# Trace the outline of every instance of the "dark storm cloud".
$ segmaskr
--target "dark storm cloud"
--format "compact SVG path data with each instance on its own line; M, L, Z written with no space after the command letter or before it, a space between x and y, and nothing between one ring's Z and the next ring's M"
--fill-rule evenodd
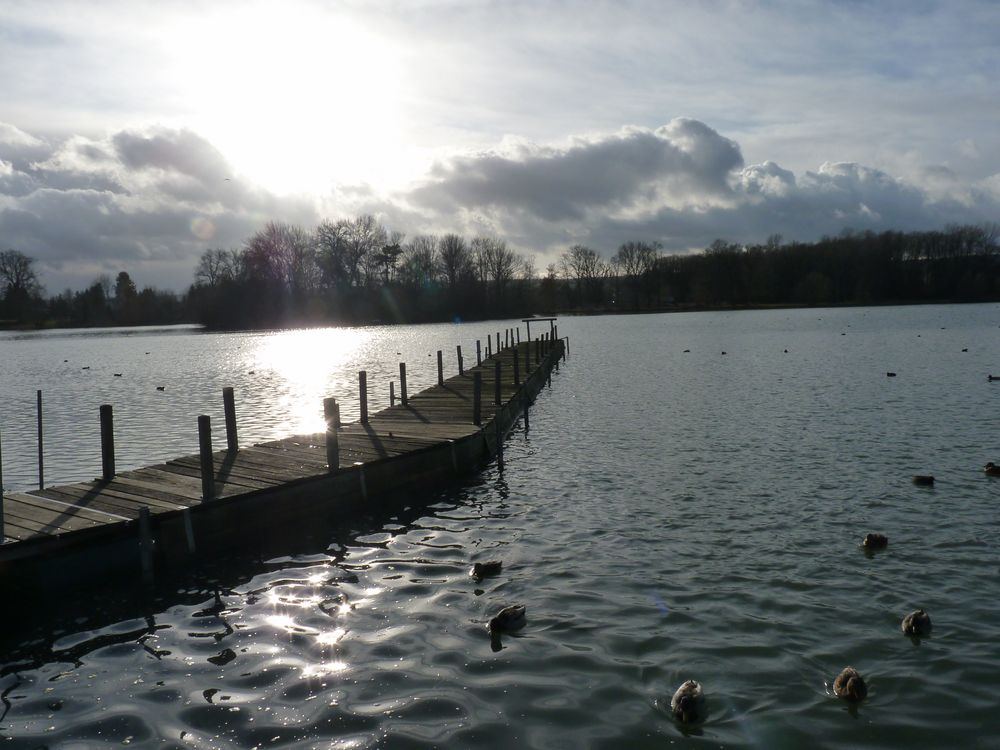
M125 269L140 283L180 289L189 284L199 256L208 247L235 247L268 220L278 219L310 225L317 219L311 202L301 199L282 199L240 180L212 144L191 131L159 128L149 131L122 131L100 141L76 136L52 143L8 126L0 127L0 245L20 250L36 259L43 282L52 289L89 284L96 272L113 274Z

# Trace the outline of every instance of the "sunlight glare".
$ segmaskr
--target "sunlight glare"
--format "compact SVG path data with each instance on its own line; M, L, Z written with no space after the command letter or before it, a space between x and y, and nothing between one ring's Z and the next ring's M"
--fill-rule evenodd
M317 192L329 189L332 183L376 182L392 175L406 157L402 107L404 66L397 46L346 17L301 2L276 4L260 2L241 7L238 13L221 9L200 11L197 20L189 17L183 27L170 30L167 45L176 51L174 69L170 73L185 96L194 126L231 159L238 171L276 192Z

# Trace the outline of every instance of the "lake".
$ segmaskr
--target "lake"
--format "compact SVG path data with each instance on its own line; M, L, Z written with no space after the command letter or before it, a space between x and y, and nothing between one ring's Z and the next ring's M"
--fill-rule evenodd
M999 479L983 476L983 463L1000 459L995 411L1000 391L985 375L1000 372L1000 304L731 312L561 318L560 333L571 339L570 358L535 402L527 435L520 424L507 440L504 467L351 519L328 519L265 552L213 563L151 593L99 589L32 601L6 599L0 651L0 748L78 748L127 744L163 748L622 748L699 747L809 748L994 747L1000 742L1000 717L994 708L1000 657L998 522ZM196 415L211 414L221 442L222 386L235 387L242 443L322 429L322 396L343 398L345 419L355 419L357 370L367 368L374 409L386 405L399 360L407 361L411 393L435 381L437 348L453 372L456 343L474 358L474 340L513 324L494 323L218 334L185 329L0 334L4 484L9 491L36 485L35 389L44 390L46 484L91 478L100 472L98 405L114 404L120 469L197 450ZM708 697L707 720L681 728L661 706L688 677L701 681ZM501 606L525 603L527 624L493 651L484 624ZM829 683L846 664L865 675L870 695L856 708L831 696ZM910 639L900 631L900 618L922 606L935 624L929 637ZM467 574L473 560L503 559L503 573L476 584ZM888 549L868 556L858 545L870 530L888 534ZM914 486L914 474L934 474L934 487Z

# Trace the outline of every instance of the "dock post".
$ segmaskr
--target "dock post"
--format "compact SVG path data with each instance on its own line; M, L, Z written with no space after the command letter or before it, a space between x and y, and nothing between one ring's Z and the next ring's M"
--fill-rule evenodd
M37 433L38 455L38 466L39 490L44 489L44 469L43 446L43 429L42 406L42 391L37 389L37 396L36 400L37 406Z
M395 405L395 388L394 381L390 381L389 386L389 393L390 407Z
M106 482L111 482L116 473L115 464L115 453L113 423L113 410L111 405L104 404L99 407L102 463L102 479Z
M406 364L400 361L399 365L400 387L400 399L403 406L408 406L406 371Z
M444 384L443 363L443 355L442 350L437 350L437 364L438 384L439 386Z
M487 358L491 358L493 356L492 349L492 336L488 335L486 340L487 342Z
M367 371L359 371L359 387L360 409L360 415L359 420L361 424L368 424L367 382Z
M339 429L342 425L340 409L340 405L336 403L335 408L335 426Z
M456 346L459 375L464 375L464 369L462 353L462 349L460 345Z
M500 416L499 411L494 419L496 443L496 452L498 464L498 467L501 471L504 467L503 450L503 433L500 422Z
M215 498L214 465L211 432L211 418L207 415L199 415L198 422L200 457L200 466L203 497L203 501L210 501Z
M501 351L500 338L500 331L496 332L496 351L498 356Z
M516 343L519 345L521 343L520 334L520 330L519 326L515 329L516 335Z
M357 468L359 477L359 486L363 501L367 502L368 498L368 491L363 462L354 462L354 466Z
M149 507L144 505L139 508L139 538L140 554L143 582L148 585L153 584L153 572L152 549L153 543L151 531L151 527Z
M537 364L536 366L540 366L542 357L541 352L541 341L540 337L535 339L535 356Z
M522 403L524 422L524 428L526 435L530 429L529 406L529 398L526 390L522 395Z
M527 378L530 375L531 369L531 343L529 338L525 346L525 372Z
M482 422L481 415L481 404L482 376L481 371L477 370L473 372L473 424L480 426Z
M481 341L477 339L476 344L476 352L477 366L480 366L482 363L482 358Z
M224 410L228 451L232 453L238 452L238 442L237 425L234 398L234 391L232 387L224 387L223 392Z
M508 348L510 345L510 330L509 328L504 330L504 340L505 348Z
M325 438L327 463L329 472L335 472L339 467L339 439L337 431L337 408L336 399L332 397L328 397L323 400L325 423L326 421L326 434Z
M520 387L519 360L519 356L518 349L515 347L513 350L513 380L515 388Z
M495 392L495 405L500 406L502 402L501 379L502 375L501 374L502 368L501 361L497 359L494 366Z

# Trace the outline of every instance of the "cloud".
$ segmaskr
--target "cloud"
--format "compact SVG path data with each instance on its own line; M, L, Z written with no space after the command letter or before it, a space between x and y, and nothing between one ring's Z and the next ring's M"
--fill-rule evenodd
M467 231L485 228L503 235L516 245L554 255L573 242L585 242L610 255L623 240L646 239L662 241L668 251L681 252L705 246L718 237L756 243L778 233L787 239L809 241L850 228L879 231L889 229L915 230L940 227L948 223L995 221L1000 213L995 177L975 183L964 182L944 165L927 165L917 180L898 178L884 171L853 162L828 162L798 175L773 161L744 165L739 145L700 121L677 118L657 129L628 128L608 136L576 139L561 147L522 144L458 158L436 165L425 183L395 199L425 218L420 231L459 221Z
M183 289L190 283L198 257L209 247L235 247L265 222L276 218L312 226L317 218L313 199L302 197L278 197L247 182L234 172L213 145L190 130L161 128L119 131L101 139L73 136L51 142L0 123L0 246L15 248L35 258L44 283L50 290L87 285L98 274L127 270L138 284Z

